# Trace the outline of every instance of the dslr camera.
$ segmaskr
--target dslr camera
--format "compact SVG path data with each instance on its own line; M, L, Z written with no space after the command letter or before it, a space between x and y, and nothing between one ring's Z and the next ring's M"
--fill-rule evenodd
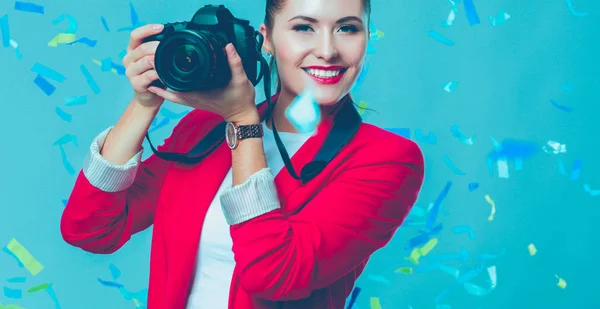
M165 24L162 32L145 38L143 42L160 41L155 54L155 68L160 79L151 84L163 88L170 88L176 91L199 91L216 89L225 87L231 79L231 73L224 48L228 43L232 43L242 60L243 67L249 80L255 87L262 77L263 73L262 67L257 77L257 68L261 63L263 38L262 34L249 25L249 21L235 18L229 10L223 5L206 5L197 11L189 22L177 22Z

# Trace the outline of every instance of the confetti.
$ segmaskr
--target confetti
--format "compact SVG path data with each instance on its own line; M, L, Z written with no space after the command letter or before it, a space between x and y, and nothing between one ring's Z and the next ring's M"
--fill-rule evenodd
M120 276L121 275L121 271L114 265L113 264L109 264L109 269L111 273L111 278L112 276L113 280L117 280Z
M600 196L600 190L595 190L591 188L588 184L584 184L583 187L584 187L584 191L590 195L594 197L599 196Z
M530 256L535 256L537 252L537 250L534 244L529 244L528 247L528 249Z
M496 266L492 266L487 268L489 278L489 282L490 286L487 288L482 287L469 282L463 282L463 286L468 293L472 295L479 296L485 296L492 292L496 288L497 284Z
M474 240L474 235L473 231L471 227L466 225L462 225L464 226L457 226L453 227L453 232L456 234L467 233L470 239L473 240Z
M492 27L495 27L501 25L507 21L511 16L505 12L503 11L499 11L494 17L490 16L488 18L489 22Z
M413 269L409 267L403 267L398 269L394 272L398 273L409 274L413 274Z
M90 47L95 47L97 43L97 40L93 40L86 37L83 37L81 38L71 42L65 43L68 45L72 45L78 43L84 44L89 46Z
M371 297L370 300L370 308L373 309L382 309L379 298L377 297Z
M81 64L80 66L80 70L84 76L89 86L95 94L96 94L100 93L100 89L99 87L85 66L86 65Z
M153 133L152 132L164 127L170 123L170 119L165 117L159 122L157 121L153 121L151 129L147 132L149 133ZM155 120L157 119L156 117Z
M69 162L66 154L61 144L59 147L61 152L61 156L64 168L71 176L75 174L75 171L71 164Z
M57 115L62 119L67 122L71 122L72 121L72 117L71 115L67 113L59 107L57 106L55 110L56 110Z
M456 17L457 12L458 12L456 4L456 2L452 0L447 0L450 2L451 6L452 7L446 20L447 21L442 22L442 27L448 27L452 26ZM457 2L459 1L461 0L457 0Z
M345 308L348 309L352 309L353 305L354 305L359 294L361 290L361 288L359 287L354 287L352 291L348 300Z
M583 17L588 16L588 13L586 12L580 12L576 11L573 7L572 0L566 0L568 7L573 16L579 17Z
M578 180L580 176L581 169L582 163L582 159L576 159L573 163L573 164L569 180Z
M10 304L9 304L5 306L3 306L0 302L0 309L25 309L22 307L20 307L16 305Z
M480 19L479 18L474 4L472 0L464 0L463 2L466 15L469 22L469 25L472 26L480 23Z
M26 292L28 293L33 293L45 290L50 286L51 286L51 283L45 283L38 285L31 288Z
M458 83L457 81L452 81L445 84L444 84L443 88L445 91L450 93L453 92L456 87Z
M103 285L109 287L123 287L123 285L115 282L106 281L99 278L97 280Z
M106 72L106 71L110 71L115 74L118 74L116 69L113 68L107 69L107 62L105 61L101 61L96 59L92 59L93 62L98 65L101 66L101 71ZM110 65L110 61L108 63L109 67ZM107 59L109 60L111 59Z
M106 19L103 17L101 17L101 21L105 30L108 32L110 32Z
M389 279L388 281L385 277L378 275L377 275L370 274L366 276L371 280L382 283L386 284L390 284Z
M427 228L432 229L437 219L437 216L441 208L443 203L447 196L452 186L452 182L448 181L445 186L442 190L438 195L429 213L429 216L426 223Z
M452 162L448 156L445 155L444 154L443 159L446 165L454 174L462 176L466 175L466 173L457 168Z
M56 25L66 20L68 25L67 29L61 32L69 34L75 34L78 28L78 24L74 17L71 16L66 14L61 14L59 17L52 21L52 25Z
M87 96L71 96L73 97L69 97L65 98L64 102L65 106L69 106L82 105L87 103Z
M489 217L488 218L489 221L493 221L495 212L496 212L495 202L492 200L490 196L486 194L485 196L485 200L491 205L491 213Z
M554 101L555 100L550 100L551 104L555 107L566 112L572 112L573 110L573 109L568 107L564 105L561 105Z
M438 238L432 238L430 241L421 248L417 248L413 249L410 256L409 257L405 257L405 259L410 261L414 263L415 264L419 264L419 259L424 256L425 256L436 246L438 242Z
M60 83L64 82L66 80L65 76L58 72L50 68L39 63L35 63L31 69L31 73L32 72L36 73L46 78L48 78Z
M6 287L4 287L3 290L4 294L7 298L18 299L22 298L22 291L19 289L13 289Z
M52 39L48 42L47 46L53 47L57 47L59 43L60 44L66 44L71 43L75 41L76 36L75 34L65 33L59 33Z
M20 11L35 13L40 14L44 14L44 7L33 3L31 2L27 2L15 1L15 4L14 9Z
M295 98L286 110L285 115L295 128L301 133L308 133L314 131L321 117L320 108L315 98L313 87L309 86Z
M479 188L479 183L472 183L468 184L468 189L471 193L472 192L478 188Z
M566 281L562 278L561 278L557 275L555 275L558 280L557 286L561 288L561 289L565 289L567 285Z
M20 52L19 47L17 42L11 39L10 42L11 48L12 46L15 50L15 54L17 58L17 59L22 60L23 58L22 54Z
M365 111L366 107L367 109L368 103L365 101L363 101L361 100L358 105L358 111L360 115L363 115Z
M566 153L567 149L566 150L566 145L555 141L548 141L546 145L543 146L543 151L550 154L555 154Z
M438 141L437 137L434 132L429 132L427 136L423 134L422 130L416 128L415 133L415 137L416 141L423 143L435 145Z
M44 267L30 254L28 250L21 245L15 238L12 238L6 247L7 250L11 252L26 269L34 276L41 272Z
M461 143L468 145L473 145L476 135L474 134L470 137L466 137L462 132L458 126L458 125L455 124L451 126L451 132L453 136L454 137L458 139Z
M55 91L57 87L54 86L42 76L38 74L34 80L34 83L48 96L52 95Z
M22 283L26 282L26 278L24 277L15 277L7 279L7 282L12 283Z
M60 146L68 143L72 143L76 146L78 146L79 145L76 136L75 136L71 134L66 134L64 135L53 143L53 146Z
M5 47L9 47L10 45L10 29L8 21L8 15L4 14L1 18L0 16L0 29L2 42L2 46Z
M449 39L444 37L444 36L435 31L429 31L428 34L428 36L443 44L450 46L454 46L455 43Z

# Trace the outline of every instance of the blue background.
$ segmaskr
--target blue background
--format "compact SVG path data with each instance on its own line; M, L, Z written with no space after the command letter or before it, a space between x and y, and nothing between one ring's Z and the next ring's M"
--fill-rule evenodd
M368 71L363 82L352 91L356 102L365 101L375 112L364 112L364 121L392 130L407 128L423 150L427 166L425 183L413 212L391 242L373 256L356 286L361 288L354 308L370 308L371 297L378 297L382 308L600 308L600 300L596 296L598 285L597 221L600 216L600 196L584 189L585 184L600 190L600 147L597 140L600 90L598 37L600 2L592 0L574 0L572 11L566 0L473 0L481 23L470 25L464 4L458 2L455 23L450 27L442 26L452 7L450 1L373 1L372 25L385 34L373 40L367 59ZM0 247L15 237L45 268L34 277L10 255L0 251L0 305L14 304L24 308L57 308L49 292L26 293L32 286L49 282L61 308L136 308L134 301L122 290L101 284L98 279L113 281L109 265L114 265L122 274L115 280L130 292L144 294L148 281L151 229L134 236L120 251L110 255L92 255L63 242L58 223L76 176L67 171L61 153L61 146L68 162L78 173L93 137L117 121L133 94L126 77L104 69L92 60L110 59L118 65L132 26L129 2L123 0L63 1L36 0L44 9L44 15L16 10L14 1L0 1L0 16L7 15L11 39L18 43L19 57L12 46L0 48L0 88L2 92L2 119L0 123L2 175L0 190ZM205 1L134 0L132 4L141 24L186 21ZM412 251L405 248L410 239L428 231L423 224L431 214L426 211L449 181L453 183L437 218L439 233L430 236L439 242L417 265L405 259ZM491 173L485 159L494 149L493 139L499 142L509 139L532 143L536 152L523 158L521 170L509 161L509 178L500 178L494 164ZM470 282L487 288L486 267L496 266L497 286L486 296L471 295L431 259L463 251L470 254L463 260L448 260L441 263L465 273L478 267L483 271ZM257 28L264 18L264 1L232 0L210 3L227 5L235 16L249 20ZM152 128L151 139L160 145L180 118L170 116L188 109L167 102ZM77 20L76 38L86 37L98 42L93 48L85 44L46 46L53 37L67 29L67 22L52 24L64 13ZM62 74L66 79L61 82L49 80L57 89L48 96L33 82L37 74L31 71L37 62ZM450 131L455 124L468 136L477 135L472 146L461 143ZM548 140L566 144L566 153L555 154L543 150ZM79 67L84 64L101 90L97 94L92 91ZM488 18L504 11L511 16L505 23L493 27ZM475 238L453 233L454 226L471 226ZM427 35L432 30L455 42L451 47ZM493 222L487 219L492 208L483 196L489 195L497 205ZM416 136L415 130L436 135L434 144ZM87 96L86 104L66 105L70 97ZM52 144L67 134L77 139L59 146ZM446 155L464 175L458 175L443 161ZM582 162L579 176L570 177L575 160ZM394 273L400 267L412 267L413 274ZM444 91L445 83L457 81L454 91ZM21 288L22 298L10 298L10 292ZM57 112L57 107L72 116L67 122ZM566 280L567 288L557 287L557 276ZM534 243L538 254L530 256L527 246ZM25 283L9 282L13 277L26 277ZM262 88L257 88L257 102L264 99ZM105 17L110 32L105 29L100 18ZM470 183L479 183L478 189L469 190ZM152 153L145 142L145 158ZM557 108L551 101L569 108Z

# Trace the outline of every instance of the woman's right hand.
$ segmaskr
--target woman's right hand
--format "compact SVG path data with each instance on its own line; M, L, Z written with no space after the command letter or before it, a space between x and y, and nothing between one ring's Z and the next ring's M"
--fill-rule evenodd
M158 75L154 67L154 57L159 41L141 42L148 36L160 33L163 28L163 24L148 24L135 29L131 32L130 39L127 49L127 53L123 59L123 63L125 68L125 76L129 79L134 91L134 99L140 104L147 107L159 107L165 100L161 97L154 94L147 89L152 82L158 79Z

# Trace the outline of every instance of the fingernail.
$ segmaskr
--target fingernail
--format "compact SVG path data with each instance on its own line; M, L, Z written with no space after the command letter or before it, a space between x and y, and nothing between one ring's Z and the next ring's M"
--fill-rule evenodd
M163 28L165 26L161 24L157 24L159 25L154 25L153 28L153 30L159 30Z
M231 46L229 48L229 53L231 56L235 56L236 52L234 47L232 43Z

